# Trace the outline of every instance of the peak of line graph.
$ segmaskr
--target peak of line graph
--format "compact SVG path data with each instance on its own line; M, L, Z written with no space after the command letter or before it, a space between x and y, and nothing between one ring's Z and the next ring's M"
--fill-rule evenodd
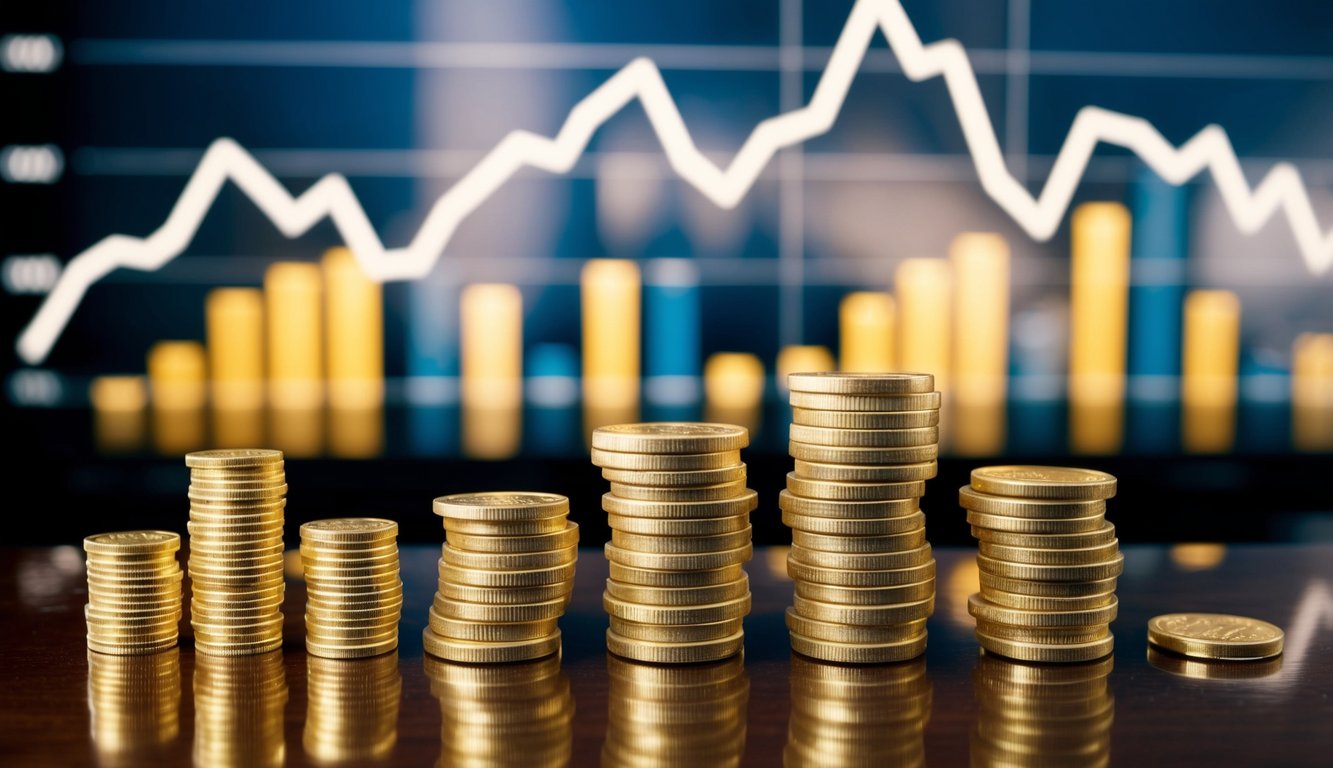
M924 44L899 0L857 0L807 105L759 122L727 166L714 165L696 145L656 65L647 58L634 59L573 106L554 138L519 130L510 133L434 203L412 241L401 248L386 248L345 177L329 173L299 196L294 196L244 148L227 138L218 139L207 149L163 225L145 238L114 233L72 258L15 345L23 361L34 366L45 360L90 287L116 268L156 271L186 250L223 186L230 181L258 207L285 237L296 238L327 217L370 277L380 281L414 280L430 272L460 224L525 167L562 174L573 168L598 129L636 99L641 104L674 172L721 208L732 208L742 199L777 152L830 131L877 30L883 34L907 78L915 83L942 76L982 188L1034 240L1049 240L1063 220L1094 151L1102 143L1127 148L1167 182L1179 185L1208 170L1239 232L1252 235L1280 212L1285 214L1308 272L1319 275L1333 267L1333 234L1322 230L1304 182L1295 166L1279 162L1252 188L1224 129L1211 124L1177 147L1145 119L1090 106L1078 112L1039 195L1034 196L1010 172L964 47L952 38Z

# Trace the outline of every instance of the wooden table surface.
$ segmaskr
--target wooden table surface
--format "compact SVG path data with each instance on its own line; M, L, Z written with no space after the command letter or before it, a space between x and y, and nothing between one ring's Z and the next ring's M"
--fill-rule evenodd
M1219 551L1128 547L1113 661L1064 667L1027 666L979 655L964 602L976 583L971 550L940 550L938 602L925 658L904 664L847 668L791 656L782 615L792 596L780 548L759 550L749 567L754 597L743 659L701 667L657 668L607 657L600 597L607 568L599 550L582 551L574 599L563 621L564 659L496 667L472 667L423 658L420 636L434 589L436 547L403 547L406 600L397 655L341 664L307 657L302 646L301 582L288 584L286 649L266 656L226 661L194 655L184 627L181 649L152 657L107 657L86 652L82 611L86 598L81 551L73 547L0 551L0 765L91 765L430 765L756 765L920 764L1141 765L1333 765L1333 546L1239 546ZM1211 665L1149 655L1145 622L1154 614L1182 610L1234 612L1272 621L1286 630L1286 652L1278 662Z

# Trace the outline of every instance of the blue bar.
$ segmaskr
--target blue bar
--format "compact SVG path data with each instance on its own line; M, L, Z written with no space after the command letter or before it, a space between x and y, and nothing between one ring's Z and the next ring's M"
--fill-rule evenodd
M429 275L410 283L408 295L408 321L406 331L406 394L409 404L438 406L457 402L459 366L459 287L446 261L441 261Z
M524 449L536 455L557 456L577 455L582 453L580 415L578 403L580 397L579 356L576 348L563 344L544 343L535 345L527 352L524 366L526 397L531 407L524 416Z
M1127 373L1129 398L1133 400L1170 401L1178 399L1181 364L1182 307L1185 290L1186 260L1188 249L1188 190L1168 184L1150 170L1144 168L1135 184L1132 195L1133 227Z
M645 398L650 403L669 405L685 405L700 402L702 360L699 274L696 265L688 259L654 259L646 263L644 296L645 344L644 356Z

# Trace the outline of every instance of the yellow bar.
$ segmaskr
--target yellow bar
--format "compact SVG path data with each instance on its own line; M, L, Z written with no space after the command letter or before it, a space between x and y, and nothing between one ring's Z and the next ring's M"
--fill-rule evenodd
M986 233L964 233L954 239L950 252L954 288L953 361L953 388L955 401L971 404L993 403L1005 401L1008 369L1010 258L1008 245L1000 235Z
M328 349L327 356L330 404L336 408L363 409L376 407L384 401L384 330L382 288L380 284L368 278L349 249L335 248L326 252L322 261L325 296L325 316Z
M269 410L270 441L273 447L279 449L289 458L308 458L318 456L324 451L325 429L325 416L323 407L275 406Z
M894 370L895 335L894 330L896 309L893 296L885 292L874 292L865 291L849 293L842 299L839 312L840 354L840 370L847 372L890 372Z
M460 313L461 395L464 404L484 408L518 408L522 401L522 361L523 339L522 297L518 287L504 284L477 284L465 287L460 296Z
M827 347L808 345L790 345L780 349L776 363L776 380L779 391L786 392L788 375L795 373L832 371L837 369L832 353Z
M599 259L589 261L582 270L581 281L582 329L583 343L583 390L585 401L599 408L620 410L637 404L639 398L640 358L641 279L637 265L630 261Z
M228 448L251 448L265 444L264 435L264 411L261 407L247 408L226 408L216 405L211 409L212 441L213 447L221 449Z
M1297 449L1305 451L1333 451L1333 333L1307 333L1298 337L1293 346L1292 379L1292 421L1293 443Z
M499 460L511 458L519 452L521 446L522 424L522 411L518 404L506 406L482 406L469 404L465 399L461 411L461 445L463 454L470 458L489 460Z
M254 409L262 406L264 385L263 332L263 296L261 290L250 288L220 288L209 292L205 302L205 326L212 401L216 407L227 409Z
M93 379L89 391L94 418L94 429L95 441L100 451L107 453L121 453L134 452L142 449L145 437L145 418L148 395L145 379L141 376L101 376Z
M707 359L704 366L705 421L735 424L754 431L759 425L765 385L764 365L757 356L749 353L715 353Z
M147 365L151 395L154 407L176 410L183 409L202 409L206 399L205 356L203 345L194 341L160 341L151 347L148 354Z
M307 409L323 403L324 385L323 379L324 361L321 310L321 276L319 267L309 263L281 262L269 266L264 279L269 391L272 406L285 409Z
M949 264L941 259L906 259L898 265L895 274L895 291L898 307L898 327L897 362L900 370L933 374L937 391L946 392L950 382L951 303L952 283Z
M1182 378L1183 439L1186 450L1193 452L1220 452L1228 450L1234 444L1240 346L1240 302L1235 294L1227 291L1195 290L1188 294L1184 303Z
M383 411L382 407L375 406L362 408L329 408L329 452L334 457L359 459L372 458L381 454L384 448L384 436Z
M1071 274L1069 391L1071 448L1078 453L1106 454L1118 451L1123 443L1123 410L1124 406L1130 239L1131 224L1128 210L1120 203L1087 203L1076 208L1071 221L1072 257Z

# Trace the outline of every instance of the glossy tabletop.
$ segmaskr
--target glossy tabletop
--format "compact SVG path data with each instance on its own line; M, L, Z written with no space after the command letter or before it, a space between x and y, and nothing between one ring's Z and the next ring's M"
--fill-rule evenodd
M781 548L759 549L749 567L754 598L743 659L676 669L626 662L605 653L601 590L608 568L598 549L581 551L575 596L563 621L563 658L505 666L467 666L423 658L420 636L435 587L437 547L408 546L401 552L406 598L398 653L351 663L308 658L302 644L302 586L293 580L286 595L287 648L265 656L229 660L195 656L185 622L180 650L149 657L107 657L86 652L82 611L86 598L81 551L71 547L0 551L0 765L515 765L1055 765L1329 765L1333 760L1333 546L1127 547L1114 657L1093 664L1065 666L1022 665L978 654L964 602L977 583L973 551L939 550L939 592L925 658L897 665L843 667L792 656L782 618L792 596ZM1155 614L1183 610L1241 613L1274 622L1286 630L1286 653L1278 660L1254 664L1207 664L1151 654L1146 643L1146 621Z

